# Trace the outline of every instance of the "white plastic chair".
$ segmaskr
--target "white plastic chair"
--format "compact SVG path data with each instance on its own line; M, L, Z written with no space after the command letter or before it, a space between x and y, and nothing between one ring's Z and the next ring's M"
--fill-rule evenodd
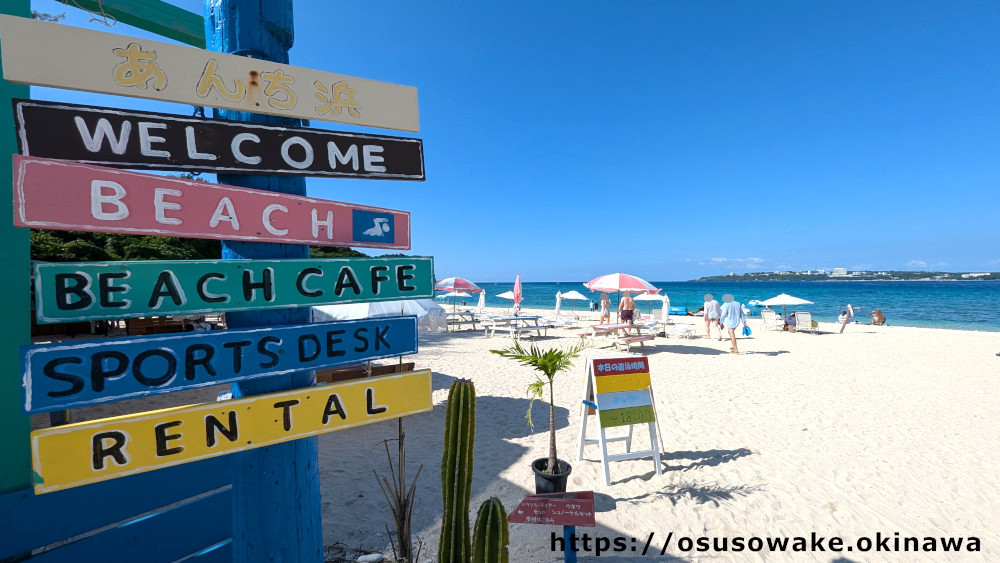
M783 323L779 323L776 312L772 310L761 310L761 316L765 329L769 330L782 331L783 329Z
M795 312L796 322L796 332L806 331L815 332L815 329L812 324L811 313L807 312Z

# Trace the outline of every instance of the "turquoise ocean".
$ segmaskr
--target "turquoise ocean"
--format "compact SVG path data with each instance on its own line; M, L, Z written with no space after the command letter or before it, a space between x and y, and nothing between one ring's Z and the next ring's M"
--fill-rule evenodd
M943 328L1000 332L1000 311L996 308L1000 295L1000 281L942 282L927 281L891 282L866 282L862 281L822 282L650 282L669 296L671 306L684 306L693 312L703 305L703 295L711 292L720 303L723 294L730 293L742 304L754 299L763 300L784 293L811 301L813 305L799 306L794 309L812 312L814 320L831 322L835 320L844 306L848 303L861 310L856 317L859 322L868 322L867 313L876 308L882 309L889 325ZM554 309L556 292L578 291L597 303L600 293L592 293L579 282L522 282L523 299L521 307ZM486 291L486 306L491 307L506 307L512 302L495 295L514 289L511 283L476 283ZM587 311L590 305L587 301L563 300L563 308ZM637 307L644 312L652 305L653 310L659 311L660 301L640 302ZM467 308L476 304L478 295L465 298ZM617 306L617 295L611 292L612 310ZM438 299L443 304L451 304L451 299ZM758 316L759 308L751 308L754 317Z

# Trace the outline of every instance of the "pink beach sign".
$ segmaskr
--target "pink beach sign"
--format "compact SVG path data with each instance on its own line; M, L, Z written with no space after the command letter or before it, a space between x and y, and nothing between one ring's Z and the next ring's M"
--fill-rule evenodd
M377 208L250 189L119 170L65 161L14 155L14 224L22 227L215 239L400 249L410 249L410 220L408 212Z

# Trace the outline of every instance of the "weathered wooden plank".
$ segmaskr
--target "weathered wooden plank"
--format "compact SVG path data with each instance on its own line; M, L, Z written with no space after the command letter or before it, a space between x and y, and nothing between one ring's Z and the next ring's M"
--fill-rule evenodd
M68 160L98 165L134 169L224 173L280 174L401 180L424 180L423 143L418 139L255 124L48 102L17 100L14 106L20 153L27 156Z
M234 558L232 540L230 539L192 554L186 559L180 561L190 561L190 563L233 563Z
M231 487L218 492L82 539L32 557L32 563L60 563L68 561L99 561L103 563L132 563L140 561L145 563L172 562L193 552L221 542L232 536L230 511L232 502Z
M217 53L171 44L21 18L2 16L0 20L0 41L13 49L4 49L3 69L5 79L12 82L144 98L306 119L314 119L415 132L419 130L417 90L411 87L299 67L242 56Z
M21 554L122 521L224 486L231 482L233 458L224 456L121 478L108 482L37 496L30 487L0 496L0 559ZM70 510L66 507L86 507L86 514L83 518L78 510ZM228 514L220 515L220 519L228 518Z
M14 156L14 185L15 225L22 227L231 240L242 240L335 246L350 246L401 249L410 249L410 215L406 212L351 204L127 171L50 159Z
M149 395L323 368L417 353L417 318L412 316L330 322L301 325L186 333L181 335L132 338L120 338L28 346L22 348L22 366L26 412L48 412Z
M600 426L604 428L635 424L650 423L655 421L655 413L652 406L637 407L608 410L599 410Z
M433 259L429 257L380 257L375 258L257 260L212 260L60 263L35 263L34 277L37 320L43 324L73 319L84 320L288 308L327 304L432 298L434 291Z
M254 396L248 398L180 407L38 430L31 433L35 492L41 494L198 460L266 446L431 410L431 370L418 371Z
M74 0L67 6L75 6L99 16L102 12L122 23L199 48L205 48L204 18L199 14L193 13L160 0Z

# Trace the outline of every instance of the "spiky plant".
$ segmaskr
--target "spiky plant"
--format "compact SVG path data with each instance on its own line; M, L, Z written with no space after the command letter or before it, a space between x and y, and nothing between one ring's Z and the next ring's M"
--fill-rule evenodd
M553 348L543 350L532 343L526 352L516 339L513 345L507 348L499 350L490 350L495 354L512 359L535 370L545 376L544 379L536 373L536 381L531 383L527 389L530 400L526 417L533 431L533 422L531 416L531 408L535 400L542 399L544 391L547 385L549 397L549 455L545 472L554 473L558 472L557 461L555 417L554 412L554 401L553 380L557 373L570 369L573 359L579 356L585 345L581 343L565 349Z

